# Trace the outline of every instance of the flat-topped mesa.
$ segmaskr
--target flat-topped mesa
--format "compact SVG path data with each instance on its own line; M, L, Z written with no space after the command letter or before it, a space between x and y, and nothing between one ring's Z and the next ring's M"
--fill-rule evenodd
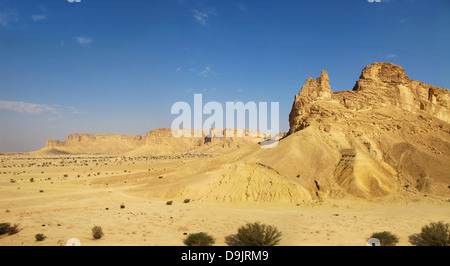
M64 146L64 142L62 142L58 140L47 140L45 148L46 147L59 147Z
M142 144L142 136L138 135L103 134L69 134L66 141L52 140L48 140L46 143L46 148L50 148L64 153L83 153L87 154L108 153L123 153L134 149Z
M360 77L351 91L344 91L332 92L330 88L328 75L326 71L322 71L321 75L316 79L308 78L298 95L296 95L291 112L289 116L290 128L289 135L308 126L319 119L312 119L311 116L320 116L320 113L324 112L323 105L320 107L314 102L321 102L326 101L340 104L350 111L355 111L370 110L380 108L399 108L406 111L414 113L424 112L439 119L450 123L450 93L448 89L426 84L420 81L412 80L405 74L405 70L400 66L390 63L376 62L364 68ZM325 110L325 113L330 113L330 110Z

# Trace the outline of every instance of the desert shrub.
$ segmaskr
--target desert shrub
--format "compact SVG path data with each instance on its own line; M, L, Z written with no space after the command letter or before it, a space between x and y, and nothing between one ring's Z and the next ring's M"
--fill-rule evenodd
M124 203L123 205L122 203L120 206L121 209L124 209L125 207Z
M104 234L101 227L99 226L94 226L92 229L92 235L94 239L100 239L102 238Z
M9 224L11 223L0 223L0 235L6 234L8 231L11 225Z
M35 237L36 241L42 241L46 239L47 237L45 235L41 234L36 234Z
M168 201L167 200L166 205L172 205L173 203L173 201Z
M190 233L185 242L187 246L211 246L215 243L215 239L211 236L206 233L202 232L199 233L191 234Z
M14 224L16 225L11 226L8 231L8 235L12 235L18 233L20 230L18 226L18 224Z
M395 246L398 242L399 241L398 237L390 232L386 231L382 231L384 232L377 232L372 234L371 238L375 238L379 240L381 246Z
M30 178L30 182L34 182L34 178Z
M436 223L434 222L433 222L428 225L423 226L421 230L421 235L422 239L429 245L432 246L449 246L450 244L450 237L449 224L447 223L444 224L442 221Z
M184 203L188 203L192 200L189 199L186 199L185 198Z
M282 234L275 226L263 224L256 222L254 223L248 223L238 229L237 237L241 243L245 246L275 246L280 242Z
M10 223L1 223L0 226L0 235L6 234L11 235L18 233L21 230L17 227L19 226L16 224L12 226L11 225Z

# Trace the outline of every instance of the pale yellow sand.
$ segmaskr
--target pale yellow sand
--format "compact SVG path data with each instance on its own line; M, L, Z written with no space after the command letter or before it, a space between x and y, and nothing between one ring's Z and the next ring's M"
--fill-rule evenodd
M227 245L226 237L235 234L238 227L248 222L259 221L277 226L283 234L281 245L364 245L372 233L387 230L399 236L399 245L411 245L409 237L420 232L422 226L434 221L450 221L450 202L439 198L419 196L413 200L395 200L385 199L368 201L349 199L304 202L299 205L293 203L241 204L192 201L184 204L182 195L173 198L174 202L171 206L166 205L167 198L149 196L141 191L148 187L144 184L155 182L175 182L168 177L182 165L194 164L199 159L169 160L140 160L126 161L118 157L107 158L103 157L83 159L81 155L70 158L56 159L33 157L27 158L3 157L0 179L0 222L17 223L22 230L17 234L0 236L0 245L65 245L69 238L78 238L82 245L183 245L183 241L186 237L183 233L207 232L216 238L216 245ZM91 228L95 225L101 226L105 234L101 240L94 240L91 235ZM47 239L42 242L36 242L34 236L39 233L46 235ZM59 166L42 167L42 162L51 162ZM158 190L158 185L153 185L150 190ZM30 182L30 177L34 177L34 182ZM14 179L16 183L11 183L9 179ZM121 204L125 205L124 209L119 208Z

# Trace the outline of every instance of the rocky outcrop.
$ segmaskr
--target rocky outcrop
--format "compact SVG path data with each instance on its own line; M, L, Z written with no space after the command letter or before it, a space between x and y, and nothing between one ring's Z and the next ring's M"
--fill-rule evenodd
M310 114L319 111L311 109L310 104L317 101L330 101L338 103L348 109L355 111L382 108L399 108L406 111L417 113L424 112L446 122L450 122L450 94L448 89L426 84L422 82L409 79L402 67L391 63L374 63L364 68L360 77L351 91L345 91L333 92L330 90L329 79L326 71L322 71L321 75L316 79L308 78L305 85L301 89L299 94L295 96L294 103L289 117L290 127L289 133L291 134L308 126L311 120L307 120Z
M327 189L332 194L348 193L358 197L367 198L386 195L404 190L433 192L447 195L450 182L450 101L450 93L448 89L426 84L409 78L402 67L389 63L375 63L364 68L360 77L352 90L334 92L330 91L328 75L324 70L317 79L308 78L298 95L296 95L289 118L290 126L289 137L284 141L293 142L295 138L305 139L299 147L290 147L283 158L286 162L290 153L297 157L304 153L301 158L309 172L302 168L302 164L294 170L304 176L311 176L309 181L304 177L305 187L310 186L314 189L312 179L326 185L321 186L322 191ZM277 169L285 174L295 176L293 172L284 166ZM305 149L310 142L321 143L320 147ZM311 172L313 165L319 163L326 166ZM272 165L282 165L280 161Z
M73 153L96 154L113 154L122 153L133 150L142 144L142 136L138 135L103 134L69 134L66 141L52 140L47 140L45 149L52 150L52 153L59 152L70 154Z

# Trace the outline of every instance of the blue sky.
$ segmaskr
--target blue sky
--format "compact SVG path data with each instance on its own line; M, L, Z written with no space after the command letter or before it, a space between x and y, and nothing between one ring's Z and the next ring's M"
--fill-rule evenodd
M193 93L203 93L203 101L280 102L280 130L288 131L288 117L294 97L308 77L316 78L322 70L328 70L332 91L352 89L364 66L377 62L390 62L403 66L410 78L450 89L450 0L393 0L371 3L366 0L250 0L211 0L84 0L80 3L70 3L66 0L0 0L0 152L36 150L44 146L47 139L65 140L68 133L93 133L144 134L159 127L169 127L176 116L170 114L171 105L178 101L193 102Z

